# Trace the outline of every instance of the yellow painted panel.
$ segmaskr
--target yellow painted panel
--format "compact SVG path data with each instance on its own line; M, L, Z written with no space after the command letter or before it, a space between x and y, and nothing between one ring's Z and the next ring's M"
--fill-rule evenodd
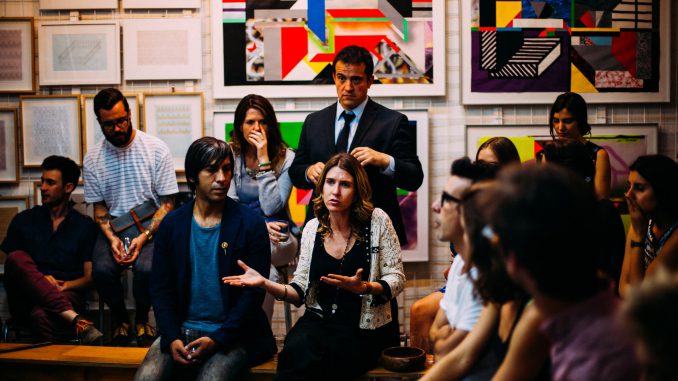
M581 72L575 65L571 65L571 92L597 93L598 92L594 85L590 83L590 82Z
M522 5L521 1L496 1L496 27L506 27L514 19L519 16L522 10Z

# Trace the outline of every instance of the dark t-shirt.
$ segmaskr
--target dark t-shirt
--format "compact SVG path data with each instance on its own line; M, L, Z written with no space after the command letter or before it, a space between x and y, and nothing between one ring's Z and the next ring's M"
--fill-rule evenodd
M5 239L0 247L1 250L8 254L14 251L21 250L27 252L35 262L39 271L46 275L51 275L60 280L73 280L83 276L83 262L91 261L93 248L97 237L98 227L92 219L79 213L71 207L65 218L54 233L49 210L46 206L36 206L31 209L21 212L12 219Z

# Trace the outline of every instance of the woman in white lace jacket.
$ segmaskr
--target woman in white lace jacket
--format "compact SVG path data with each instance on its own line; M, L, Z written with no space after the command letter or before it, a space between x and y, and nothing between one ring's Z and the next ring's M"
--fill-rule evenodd
M306 311L286 337L284 348L279 355L276 380L317 379L341 380L354 378L376 365L381 349L399 344L399 335L396 296L403 290L405 280L399 241L389 218L383 210L374 208L370 202L371 192L366 173L357 160L348 154L337 154L328 161L319 179L313 204L316 218L308 222L303 232L299 264L290 285L281 285L264 278L240 261L245 274L224 278L224 282L231 285L261 287L277 298L298 305L305 304Z

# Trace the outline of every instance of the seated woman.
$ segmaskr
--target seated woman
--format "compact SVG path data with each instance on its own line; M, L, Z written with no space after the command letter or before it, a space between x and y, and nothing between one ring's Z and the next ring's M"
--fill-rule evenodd
M482 163L498 165L500 167L510 164L520 164L521 162L517 149L511 140L505 137L492 137L481 144L477 151L475 160Z
M548 380L548 344L545 337L539 331L539 327L543 320L541 314L529 301L529 296L510 280L492 237L487 237L484 228L489 220L494 202L494 190L495 182L486 182L475 183L462 199L461 208L462 223L469 260L467 266L474 268L476 272L473 281L475 291L485 304L478 321L465 339L450 352L438 360L422 380Z
M630 215L631 223L627 236L623 266L619 286L621 295L625 296L628 291L628 286L641 282L644 277L651 275L662 265L672 272L678 271L678 233L674 233L678 226L678 165L670 158L660 155L649 155L640 157L630 166L629 181L629 188L625 195Z
M299 235L299 230L291 221L288 205L288 201L292 188L292 184L288 174L288 170L294 158L294 153L283 140L273 107L267 99L259 95L251 94L242 98L235 110L233 136L230 143L234 153L233 179L228 193L229 197L256 210L266 219L271 243L271 266L270 279L276 281L281 278L275 266L283 266L290 262L297 253L298 241L295 234ZM262 307L271 322L274 304L273 296L267 294Z
M558 96L551 108L549 116L549 125L550 133L553 138L568 138L580 141L586 145L591 159L595 165L594 188L598 198L609 198L610 192L611 170L609 157L607 151L601 147L587 140L585 136L591 133L591 127L588 123L588 119L587 106L585 101L579 94L568 92Z
M299 262L292 282L288 285L282 285L264 278L244 263L238 263L246 272L242 275L223 278L224 283L237 286L260 287L277 298L298 305L305 304L306 311L286 337L284 347L279 355L276 380L311 379L345 380L354 378L375 366L383 348L399 345L399 333L396 297L403 290L405 282L400 247L395 231L388 216L380 209L374 208L370 201L371 189L364 169L356 159L349 154L341 153L334 156L327 162L316 187L317 197L312 200L316 218L308 222L303 232Z

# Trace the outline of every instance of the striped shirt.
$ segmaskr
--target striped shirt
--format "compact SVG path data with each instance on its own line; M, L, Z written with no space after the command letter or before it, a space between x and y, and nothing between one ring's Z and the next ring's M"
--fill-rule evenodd
M159 196L173 195L179 191L172 157L168 146L158 138L137 130L132 143L125 147L120 148L115 146L103 139L93 148L86 153L83 170L85 202L92 203L104 201L112 216L120 216L136 206L152 198L159 208L160 203Z

